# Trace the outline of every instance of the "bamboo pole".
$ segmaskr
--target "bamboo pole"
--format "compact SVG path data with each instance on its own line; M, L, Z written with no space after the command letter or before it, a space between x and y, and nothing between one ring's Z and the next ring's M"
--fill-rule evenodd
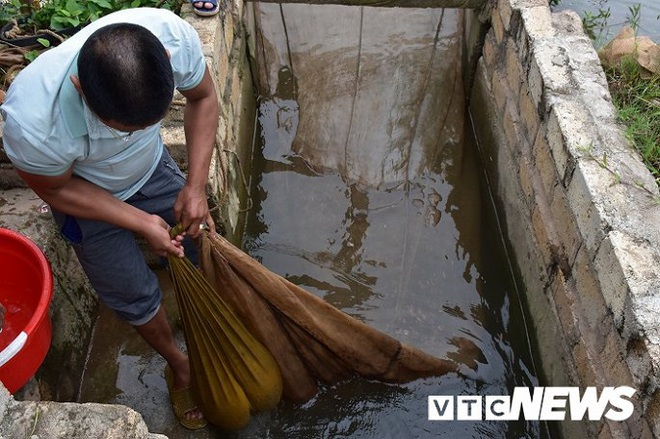
M371 6L386 7L430 8L455 8L480 9L485 6L488 0L257 0L263 3L286 3L324 5Z

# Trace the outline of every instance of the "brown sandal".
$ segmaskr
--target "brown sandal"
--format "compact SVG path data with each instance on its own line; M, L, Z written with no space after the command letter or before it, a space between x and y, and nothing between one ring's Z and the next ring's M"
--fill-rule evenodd
M197 404L194 401L191 388L178 389L174 389L174 376L171 368L167 365L165 369L165 375L173 412L176 417L182 426L191 430L195 430L203 428L207 426L207 420L203 418L199 419L188 419L185 415L191 411L198 408Z

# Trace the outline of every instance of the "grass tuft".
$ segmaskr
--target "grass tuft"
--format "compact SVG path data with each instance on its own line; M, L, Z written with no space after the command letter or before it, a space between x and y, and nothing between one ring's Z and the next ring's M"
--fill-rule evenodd
M617 110L619 120L625 125L625 132L629 140L641 155L646 165L660 187L660 74L650 75L633 59L625 59L617 66L604 68L614 105Z

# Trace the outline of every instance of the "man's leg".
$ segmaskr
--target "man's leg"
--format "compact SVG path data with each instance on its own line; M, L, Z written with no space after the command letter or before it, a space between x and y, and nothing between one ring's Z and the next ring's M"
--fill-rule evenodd
M165 309L161 306L155 316L148 322L142 325L134 326L136 330L149 345L164 358L172 369L174 377L174 389L183 389L189 387L191 383L190 367L187 355L182 352L178 347L175 340L170 326L167 320ZM192 410L186 413L188 419L200 419L204 417L199 410Z
M145 262L143 253L137 244L133 233L106 223L74 218L52 209L53 216L63 235L72 245L91 283L102 301L122 319L131 324L150 346L166 360L173 372L175 389L183 389L190 385L191 379L188 358L178 347L167 319L165 309L161 306L162 294L156 275ZM185 180L168 153L164 152L159 166L150 179L139 192L126 201L147 212L161 215L169 222L173 222L172 205ZM198 409L187 413L188 419L199 419L203 416ZM187 254L194 257L194 246Z
M175 390L189 387L191 379L188 357L179 349L166 316L166 310L161 306L162 294L157 277L147 265L132 233L102 222L77 219L53 210L53 215L63 234L71 243L86 274L101 300L123 320L132 325L140 336L159 354L165 359L172 369L175 380ZM199 419L203 417L199 410L192 410L186 414L188 419Z

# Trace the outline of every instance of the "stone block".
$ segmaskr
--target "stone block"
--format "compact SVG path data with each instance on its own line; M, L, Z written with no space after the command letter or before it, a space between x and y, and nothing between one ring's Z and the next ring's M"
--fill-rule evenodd
M626 429L629 434L628 438L651 439L657 439L657 436L654 436L649 425L648 419L644 417L636 411L634 411L632 417L625 421Z
M222 83L224 83L225 78L227 78L229 72L230 66L230 60L227 52L222 52L217 58L217 64L216 69L214 72L216 84L218 86ZM217 87L218 91L221 88Z
M575 87L568 66L570 63L569 51L565 48L560 46L555 39L537 39L532 44L531 49L533 56L529 66L539 70L541 79L543 80L544 93L547 97L558 94L568 96L575 94Z
M507 41L502 43L506 48L505 59L505 73L508 84L514 98L518 98L518 94L520 93L521 85L525 82L525 78L523 74L523 69L521 65L521 61L518 56L515 43L511 40Z
M595 198L598 191L604 191L611 187L614 182L612 176L607 174L595 160L584 159L576 161L566 192L567 199L575 217L580 233L589 255L593 258L601 242L605 237L606 231L612 227L607 216L601 207L597 203Z
M572 288L561 270L554 269L552 282L549 288L556 310L558 318L558 322L561 326L565 342L569 348L574 350L576 345L580 343L580 333L577 320L578 318L574 311L577 306L573 292L569 290Z
M532 228L535 239L535 245L538 247L539 253L542 257L542 262L548 275L554 273L556 267L560 249L555 230L550 217L547 204L541 201L532 205ZM535 201L539 201L539 197L535 197Z
M603 423L600 431L598 435L597 439L615 439L615 437L613 436L607 423Z
M494 67L496 57L495 54L496 46L494 40L494 36L492 32L488 32L484 38L481 56L481 60L483 60L490 69L493 65Z
M654 360L652 352L656 346L648 342L648 340L641 338L631 340L623 338L627 344L626 349L626 362L636 388L652 389L657 388L660 383L654 381L657 374L654 368Z
M534 168L539 177L540 184L546 194L552 194L556 190L563 190L563 187L560 181L554 161L550 153L550 149L544 131L539 130L536 136L536 139L532 147L532 159L534 164Z
M545 5L521 9L521 16L526 39L531 40L542 38L552 37L554 34L554 30L552 24L552 17L551 12L547 4Z
M491 21L492 31L494 35L495 39L495 43L499 45L503 42L505 34L505 30L503 22L500 14L493 14L491 17Z
M524 79L519 85L518 104L521 122L522 124L521 128L526 140L530 144L534 144L537 138L537 134L543 121L543 114L539 112L539 107L532 97L531 93Z
M562 177L565 185L572 171L570 165L580 157L594 154L599 157L600 153L597 143L597 134L594 122L585 106L580 102L562 99L557 100L552 107L548 127L548 139L551 150L557 164L557 171Z
M581 386L593 386L602 378L595 368L594 366L598 363L598 358L594 356L594 353L590 351L589 347L582 343L577 343L572 350L572 354L575 365L578 378L578 384Z
M579 317L580 327L582 327L584 332L589 331L592 335L590 339L592 348L598 352L604 350L605 339L608 334L615 331L613 322L610 314L602 296L599 283L596 278L596 274L585 250L581 249L578 253L572 266L572 277L575 287L575 293L578 299L577 310Z
M508 87L506 79L503 72L498 69L491 69L492 74L490 87L498 113L496 114L500 115L505 112L508 101L511 100L511 92Z
M577 226L574 214L569 204L562 187L558 185L549 195L549 212L551 212L552 218L557 234L557 238L564 254L568 265L573 266L575 261L576 255L582 244L582 239Z
M545 116L549 110L549 106L546 106L544 99L544 80L539 65L533 61L535 57L532 57L532 61L526 66L527 70L527 86L529 90L530 96L536 107L539 108L539 112Z
M150 433L141 415L135 411L125 406L90 403L86 404L64 403L58 403L47 401L39 402L16 402L9 407L5 417L0 424L0 436L10 439L27 437L24 432L31 432L32 437L47 438L120 438L147 439L166 439L166 436Z
M230 101L235 114L240 114L240 107L242 99L242 87L243 85L242 80L245 73L244 69L245 65L240 62L236 62L231 71L231 78Z
M502 24L503 30L510 31L510 23L511 17L513 10L512 0L498 0L495 10L497 16ZM493 20L495 14L493 14Z
M625 345L617 331L610 331L605 338L605 343L604 348L600 354L600 365L603 369L605 374L605 381L607 385L616 386L627 386L636 387L627 365L626 358L626 349Z
M620 330L623 326L624 313L629 293L625 274L617 255L617 250L611 238L611 234L601 242L598 251L594 260L594 265L597 272L602 294L608 308L612 313L616 327Z
M231 53L234 49L235 39L236 35L240 29L240 21L235 21L232 11L230 10L225 13L223 17L222 27L222 31L223 37L225 41L227 53Z
M522 191L525 210L522 214L531 214L535 209L536 204L535 199L535 190L533 180L534 171L533 164L531 164L526 156L522 155L518 157L518 173L520 184Z
M516 101L512 100L507 100L502 116L502 123L507 145L514 157L519 157L521 154L525 154L527 150L531 150L531 146L527 144L521 133L520 121Z
M624 320L625 324L623 334L631 338L637 338L642 335L655 345L660 345L660 326L657 322L660 315L660 285L658 281L660 277L660 258L649 242L642 241L621 231L612 231L608 236L607 243L611 244L611 249L606 247L597 253L596 260L605 262L611 256L620 262L612 268L611 273L612 287L623 283L625 287L624 291L629 294L624 311ZM604 255L608 250L612 255ZM602 294L608 294L605 289Z
M578 13L572 10L565 10L554 12L551 15L552 26L554 30L554 35L567 35L571 36L580 35L587 35L584 33L582 20Z
M513 9L521 9L538 7L543 6L547 6L547 0L509 0Z

